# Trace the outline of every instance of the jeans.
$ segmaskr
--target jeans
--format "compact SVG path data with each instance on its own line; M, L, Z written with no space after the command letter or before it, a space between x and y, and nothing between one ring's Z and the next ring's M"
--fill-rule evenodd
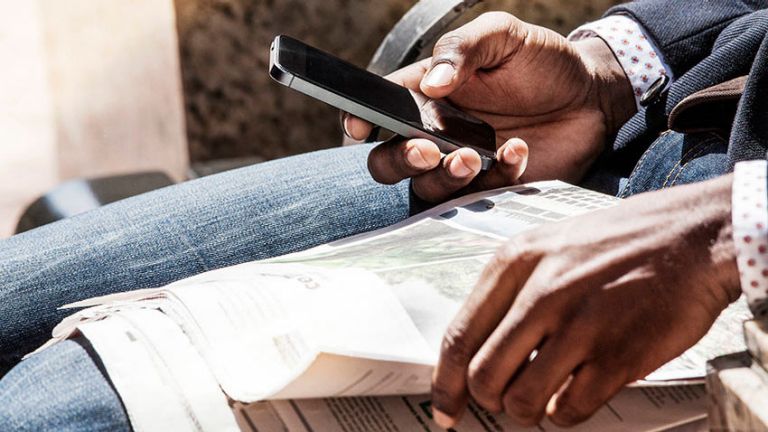
M63 304L98 295L161 285L211 269L284 254L395 223L409 216L411 205L407 182L388 187L374 183L367 172L366 160L370 145L334 149L269 162L174 186L110 205L98 210L0 241L0 329L0 374L49 337L51 328L70 312L55 309ZM112 430L131 430L120 400L86 342L69 339L19 364L0 381L0 430ZM708 139L700 140L669 132L658 139L641 158L631 176L614 179L623 195L706 179L725 172L725 145Z
M727 141L715 133L704 133L684 135L672 132L666 132L654 141L636 164L632 173L628 178L621 182L619 196L626 197L648 191L657 190L678 185L707 180L727 173L729 164L727 153L728 147Z
M60 305L98 295L141 288L160 286L207 270L280 255L393 224L410 216L408 182L387 186L376 184L367 172L366 161L370 145L333 149L269 162L192 181L119 202L85 214L0 241L0 353L6 369L50 337L51 328L70 312L55 309ZM130 430L120 402L93 361L79 343L68 341L19 364L0 381L0 431L25 430ZM77 422L74 418L93 418L93 422Z
M98 361L98 357L84 340L76 339L62 342L22 362L0 381L0 431L130 431L131 428L120 400Z

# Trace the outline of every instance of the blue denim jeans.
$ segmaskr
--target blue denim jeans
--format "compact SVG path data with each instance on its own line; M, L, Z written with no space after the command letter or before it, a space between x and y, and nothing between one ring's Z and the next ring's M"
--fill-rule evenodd
M673 132L666 132L653 142L636 164L629 178L622 179L619 196L626 197L640 193L655 190L706 180L728 173L729 167L727 152L728 148L726 139L714 133L702 133L685 135Z
M714 133L683 134L668 131L658 136L639 157L629 158L614 152L607 153L599 160L583 182L582 186L595 190L625 198L636 194L710 179L729 172L727 139Z
M154 287L215 268L280 255L396 223L410 215L408 182L387 187L373 182L365 166L370 145L333 149L269 162L174 186L119 202L85 214L0 241L0 373L50 337L51 328L70 312L56 310L59 305L98 295L147 287ZM80 343L68 341L20 363L0 381L0 431L25 430L130 430L120 402L94 361Z
M412 211L407 183L384 187L373 182L365 168L369 145L328 150L266 163L178 185L107 206L99 210L0 241L0 373L18 362L19 357L35 348L48 338L52 327L70 312L57 311L55 307L81 299L119 291L158 286L207 270L287 253L402 221ZM0 382L0 430L62 430L109 431L131 430L120 401L86 342L70 340L59 344L17 365ZM640 160L631 176L605 183L605 190L618 189L624 195L706 179L725 172L725 144L712 138L695 139L674 133L661 136Z

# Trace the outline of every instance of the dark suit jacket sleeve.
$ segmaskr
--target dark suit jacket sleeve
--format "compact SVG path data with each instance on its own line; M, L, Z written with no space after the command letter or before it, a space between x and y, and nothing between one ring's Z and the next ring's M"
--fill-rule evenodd
M639 0L612 8L606 14L626 14L639 22L652 38L676 76L680 76L709 54L716 39L723 29L736 19L761 9L768 7L768 2L761 0Z

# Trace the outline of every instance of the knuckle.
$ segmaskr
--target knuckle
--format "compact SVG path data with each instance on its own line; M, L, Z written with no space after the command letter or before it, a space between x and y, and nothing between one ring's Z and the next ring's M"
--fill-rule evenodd
M443 384L442 382L437 381L432 383L431 390L431 394L432 404L437 408L444 412L448 412L452 406L451 402L453 399L453 393L448 390Z
M501 391L503 387L499 386L489 369L484 365L475 365L473 361L470 365L468 373L468 388L470 393L478 404L479 404L485 409L491 412L496 413L501 411L503 407L501 401Z
M477 362L473 360L470 364L468 371L468 383L471 391L474 387L478 394L486 394L487 390L494 385L491 377L492 375L488 366L484 361Z
M452 31L442 36L435 45L434 50L434 57L437 62L448 60L453 62L457 61L457 57L462 57L466 55L471 47L465 35L458 31Z
M514 41L519 41L523 32L520 32L521 28L525 27L525 23L515 16L509 13L500 11L490 11L482 14L477 18L485 25L481 26L497 41L496 37L502 38L508 42L510 38Z
M493 259L500 262L509 263L517 261L527 255L526 251L530 248L525 240L518 237L506 242L498 248Z
M474 353L474 349L467 339L463 326L451 325L446 331L443 338L441 346L441 359L449 364L449 366L458 367L466 367Z
M579 280L575 280L573 276L566 270L561 270L553 269L550 273L550 280L547 292L547 297L555 296L559 293L563 292L568 289L577 285Z
M534 261L538 255L535 248L535 241L531 235L527 233L523 233L506 242L501 246L497 250L493 260L494 262L507 264L515 262L526 263Z
M531 393L525 389L521 389L513 386L505 393L503 401L504 409L506 414L520 423L527 426L538 423L543 415L543 408L536 402Z
M509 13L501 11L489 11L485 12L478 16L478 20L482 20L484 22L501 24L507 26L518 21L518 19L513 15Z

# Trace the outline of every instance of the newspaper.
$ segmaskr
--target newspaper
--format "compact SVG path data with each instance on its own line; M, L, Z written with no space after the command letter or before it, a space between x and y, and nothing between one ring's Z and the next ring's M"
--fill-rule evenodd
M80 331L91 341L114 381L136 430L163 430L158 426L193 420L197 430L225 430L236 426L247 431L248 419L259 419L258 430L269 430L269 424L280 430L412 430L417 421L422 431L435 428L410 408L424 403L443 332L496 249L511 236L533 227L617 204L617 199L558 182L544 182L466 196L389 228L287 256L212 271L159 288L112 295L76 303L69 307L87 307L57 325L50 344ZM671 387L671 382L701 382L707 358L744 349L740 323L749 315L742 301L724 312L708 335L695 347L636 384L646 387L626 390L591 421L604 430L657 430L702 419L705 414L701 386ZM460 430L510 430L508 420L474 410ZM142 382L152 376L169 385L155 400L142 396ZM119 362L121 350L144 348L134 370ZM158 420L147 414L162 397L172 398L171 405L185 408L153 414L166 418ZM399 426L372 428L353 425L381 414ZM656 391L679 403L645 411ZM207 405L222 407L222 396L231 403L228 427L220 411L194 408ZM177 325L177 331L154 332L145 322L162 322ZM200 358L186 365L187 378L176 372L175 364L195 355ZM344 418L351 423L329 428L329 418ZM167 346L183 347L184 356L169 354ZM352 414L355 402L371 410ZM116 341L141 340L127 349ZM132 334L132 338L109 338L114 332ZM145 380L125 378L144 373ZM539 430L552 430L552 425L540 425Z
M169 430L275 432L343 431L354 432L437 431L442 430L432 421L429 395L380 396L275 400L246 403L225 399L200 355L166 315L156 310L124 310L96 323L85 323L80 329L100 354L127 410L133 429L137 432L165 431ZM703 385L626 388L587 421L569 430L582 431L652 431L670 430L706 431L706 410L707 394ZM460 424L452 430L459 432L516 431L562 431L546 420L534 428L520 428L503 415L494 415L471 403Z
M245 405L235 403L232 408L242 431L257 432L295 431L300 432L327 431L365 432L423 431L435 432L443 430L432 421L431 403L428 395L404 396L268 401ZM610 431L659 431L676 430L682 426L700 423L705 419L707 394L704 385L659 387L629 388L622 391L587 421L574 427L566 429L560 428L546 420L534 427L528 428L519 427L507 417L492 414L473 404L469 406L460 423L451 430L458 432L524 431L573 431L577 432ZM706 425L701 425L697 430L707 430Z

